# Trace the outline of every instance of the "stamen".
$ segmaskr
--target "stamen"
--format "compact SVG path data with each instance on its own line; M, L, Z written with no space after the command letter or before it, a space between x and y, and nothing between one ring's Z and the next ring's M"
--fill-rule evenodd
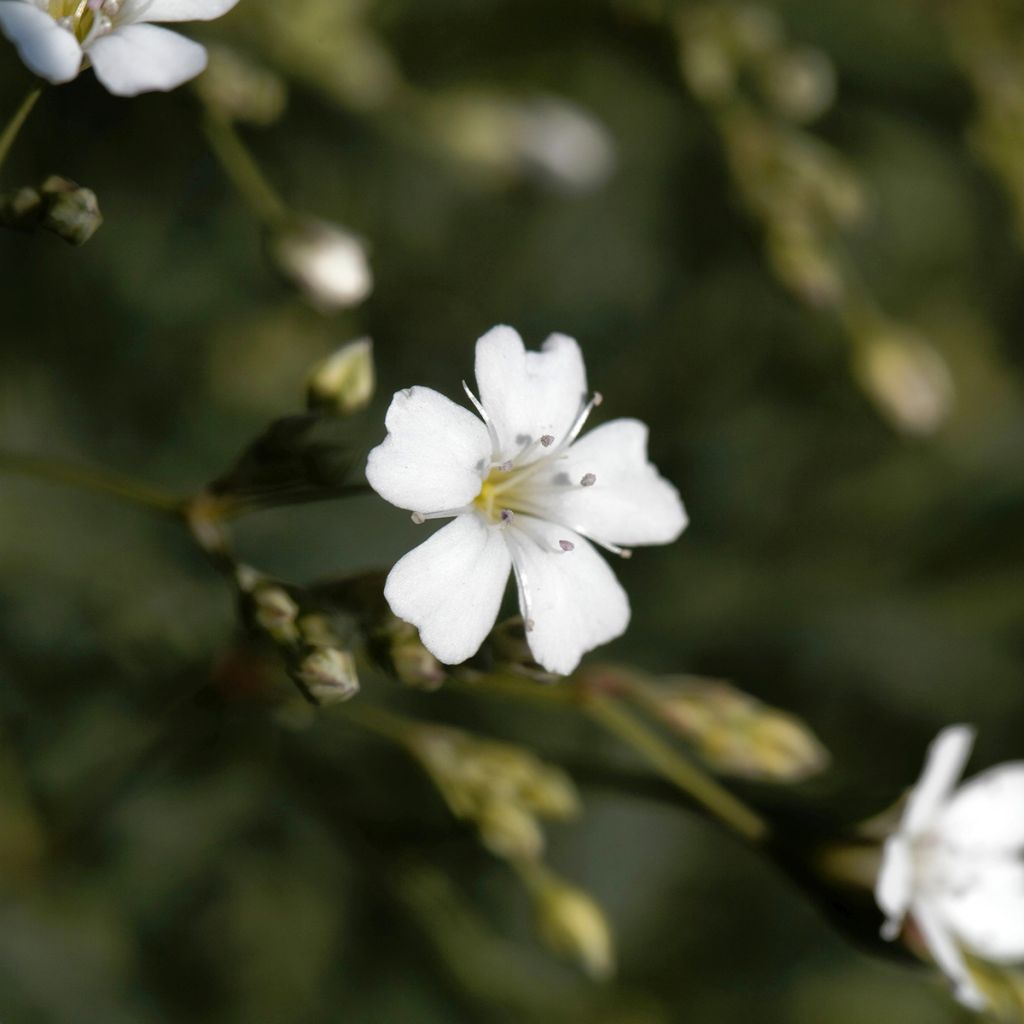
M508 526L514 520L514 512L508 508L503 508L500 512L500 520L502 526Z
M588 472L580 479L580 486L585 487L591 487L596 483L597 479L595 473Z
M502 472L507 473L511 472L514 467L514 463L513 460L506 460L498 466L499 470Z
M495 427L486 412L482 404L469 387L464 379L462 385L467 396L485 424L488 430L492 445L492 451L497 452L501 449Z
M414 524L421 525L428 520L447 518L451 518L464 513L470 510L471 506L463 506L463 507L426 513L415 511L411 513L411 519Z
M535 627L535 621L531 618L526 618L524 621L524 628L527 633L534 631Z
M558 451L571 445L581 431L593 409L603 403L603 397L600 392L594 392L590 400L584 404L567 433L558 446Z
M560 539L558 543L560 547L563 552L570 552L574 550L575 546L572 542L568 541L569 540Z
M547 434L540 437L540 442L543 447L549 447L553 444L555 439L554 435Z

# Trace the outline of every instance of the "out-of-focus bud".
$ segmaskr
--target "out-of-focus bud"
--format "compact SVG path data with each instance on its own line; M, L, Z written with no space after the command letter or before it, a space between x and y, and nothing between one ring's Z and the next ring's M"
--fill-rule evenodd
M295 286L314 307L325 313L332 313L356 306L368 297L373 287L373 279L364 244L356 236L334 224L313 218L301 217L269 229L266 240L268 254L273 264L288 282Z
M37 188L23 187L10 194L0 197L0 225L30 231L40 227L52 232L73 245L80 246L89 240L102 224L103 219L95 193L67 179L54 175L48 178Z
M293 642L298 639L298 630L295 623L300 608L284 589L275 585L258 586L252 594L255 608L254 616L258 625L272 637L280 642Z
M207 69L194 83L200 98L222 117L228 120L263 126L269 125L281 118L287 103L287 89L281 77L231 48L221 45L207 45L208 61Z
M537 859L544 849L544 837L536 817L519 805L508 801L494 801L483 807L475 819L484 846L497 856L509 859Z
M597 189L607 181L614 170L616 159L614 144L605 126L586 110L563 99L552 97L541 97L521 104L518 112L517 127L519 152L526 169L553 187L572 192L585 192Z
M319 705L329 705L347 701L359 691L359 682L354 659L350 652L334 647L313 648L299 659L293 671L293 675L307 693Z
M464 93L442 97L435 102L432 138L438 139L460 160L503 178L533 177L549 187L570 192L587 192L602 186L614 170L616 155L613 140L604 125L580 106L559 97L540 96L519 100L482 93Z
M779 280L803 301L816 308L836 307L842 300L847 290L840 265L823 246L819 234L800 220L789 223L772 225L766 240L766 252L773 269Z
M367 337L348 343L314 366L309 375L307 383L307 406L311 409L342 415L351 415L364 409L371 401L375 391L376 379L371 340Z
M819 51L810 49L792 49L774 56L766 61L761 71L760 84L765 97L781 116L800 123L810 122L828 110L835 98L836 80L834 67L826 55Z
M761 781L787 783L797 782L820 772L828 764L828 753L808 728L796 717L769 706L723 682L704 680L692 680L666 685L641 684L634 686L631 695L654 712L667 724L695 745L698 754L709 766L720 773L741 776Z
M75 246L83 245L94 235L103 222L96 194L91 190L59 176L51 176L41 185L40 192L44 208L40 222L42 226Z
M933 434L945 423L953 409L955 401L955 383L946 361L930 342L915 331L898 326L891 326L857 338L857 346L854 355L854 371L859 384L890 423L904 433L921 436Z
M544 871L540 879L533 884L537 928L542 939L553 952L576 961L588 975L597 980L606 980L614 974L615 968L614 942L611 930L603 911L587 893Z
M421 689L431 691L438 689L443 683L446 677L446 671L439 661L425 648L415 627L396 619L391 632L388 652L395 673L399 680L407 685Z

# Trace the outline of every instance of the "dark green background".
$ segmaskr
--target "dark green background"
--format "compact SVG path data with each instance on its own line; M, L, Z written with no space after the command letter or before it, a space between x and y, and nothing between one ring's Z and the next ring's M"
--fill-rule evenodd
M191 90L124 101L108 97L90 75L45 95L2 173L5 188L61 172L98 192L107 223L81 251L48 236L0 236L0 442L6 448L101 463L184 493L215 477L264 422L300 407L305 368L335 345L365 332L376 340L380 394L360 425L368 445L380 438L390 392L420 382L456 396L481 332L511 322L534 345L555 329L580 339L604 418L636 414L650 423L652 458L682 492L693 523L679 543L616 566L635 607L630 634L602 653L656 671L717 675L809 721L835 757L829 777L785 795L745 786L750 798L853 822L881 810L916 776L927 740L952 720L979 724L978 766L1021 754L1024 515L1021 258L1008 200L965 141L976 105L932 5L799 0L777 4L792 40L823 48L838 70L838 102L812 129L845 153L872 198L872 216L849 240L864 277L892 315L925 331L951 364L959 393L955 413L934 437L906 438L889 427L851 377L848 341L833 317L804 308L774 280L761 254L760 231L738 202L711 119L681 83L671 34L621 1L380 0L362 18L417 92L463 87L567 95L605 122L619 151L616 176L593 195L565 195L528 181L495 181L444 156L408 106L363 108L276 57L293 84L285 118L246 135L269 176L297 206L347 225L369 240L378 286L365 306L330 320L304 308L264 265L257 227L205 147ZM175 526L100 498L3 476L0 486L0 1011L3 1022L341 1022L547 1020L934 1024L963 1019L939 985L849 947L775 869L676 809L585 788L583 821L551 829L551 863L602 901L617 931L622 972L604 996L535 949L526 901L512 873L480 850L398 752L338 726L291 733L245 702L165 710L204 683L238 638L229 592ZM403 514L373 497L255 515L239 531L244 557L291 580L388 565L420 537ZM576 757L600 759L610 746L583 725L446 695L407 697L409 709ZM439 867L490 933L516 939L514 956L462 933L441 905L403 897L402 885L426 864ZM205 32L274 59L260 14L273 0L242 0L232 17ZM29 80L6 43L0 51L1 105L13 110ZM138 753L163 729L171 740L136 768Z

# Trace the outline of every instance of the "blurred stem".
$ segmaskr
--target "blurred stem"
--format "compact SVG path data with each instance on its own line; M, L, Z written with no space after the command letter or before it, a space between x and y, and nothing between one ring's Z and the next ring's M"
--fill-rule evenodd
M234 126L229 120L206 108L202 118L203 129L213 152L227 176L256 216L268 227L279 225L288 218L288 208L264 174Z
M176 516L184 506L179 497L110 470L67 463L55 460L0 450L0 471L71 486L82 490L114 497L129 503Z
M413 740L413 735L419 727L417 723L382 709L361 703L349 703L344 706L343 713L348 720L369 731L408 748Z
M697 802L719 821L747 841L759 844L769 837L769 827L764 819L717 782L698 768L684 756L611 698L599 695L588 698L582 707L590 717L643 756L667 779Z
M37 82L30 90L18 108L7 123L0 135L0 166L1 168L21 129L42 93L45 83Z
M640 720L622 707L613 697L588 691L584 686L558 683L549 685L532 681L507 673L453 680L456 686L468 692L484 692L550 705L554 703L578 709L639 754L666 779L733 832L748 842L761 843L769 838L770 828L766 820L700 769Z

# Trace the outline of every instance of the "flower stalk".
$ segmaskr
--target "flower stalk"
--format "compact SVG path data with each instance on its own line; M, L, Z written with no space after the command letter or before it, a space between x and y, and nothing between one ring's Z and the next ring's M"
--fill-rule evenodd
M41 95L44 87L43 82L37 82L29 91L0 134L0 168L2 168L8 154Z

